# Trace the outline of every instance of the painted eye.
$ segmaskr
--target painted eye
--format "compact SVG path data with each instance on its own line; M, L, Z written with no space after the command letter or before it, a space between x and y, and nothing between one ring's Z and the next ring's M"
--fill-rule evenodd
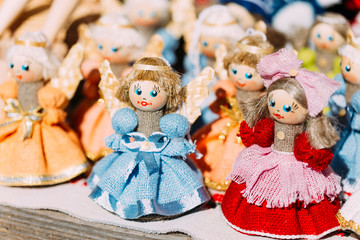
M214 46L215 50L216 49L218 48L218 44L216 43Z
M150 96L153 97L155 97L159 94L157 92L153 90L153 91L150 92Z
M292 109L290 105L285 104L284 106L283 104L283 110L286 112L290 112Z
M142 94L142 90L139 88L138 87L135 91L135 92L137 95L141 95Z
M152 12L151 15L152 18L155 18L157 16L156 12Z
M103 49L103 45L102 44L98 44L97 47L100 51L101 50Z
M203 41L202 44L205 48L206 47L208 46L208 43L205 41Z
M237 69L234 69L233 67L232 72L235 76L237 73Z
M350 72L351 70L351 69L350 65L346 65L344 69L345 69L346 72Z
M112 47L111 50L112 52L116 52L120 49L116 47Z
M14 66L14 65L11 61L10 66L11 70Z
M253 76L251 73L247 72L245 74L246 79L251 79Z
M329 41L333 41L334 39L334 38L331 34L328 38Z
M270 101L270 106L273 107L275 106L275 102L272 98Z
M23 71L29 71L29 66L27 64L23 64L25 65L21 65L23 66L21 67Z
M141 11L138 11L138 16L143 17L144 13L143 10L139 10Z
M317 33L316 36L317 38L321 38L321 34L319 33Z

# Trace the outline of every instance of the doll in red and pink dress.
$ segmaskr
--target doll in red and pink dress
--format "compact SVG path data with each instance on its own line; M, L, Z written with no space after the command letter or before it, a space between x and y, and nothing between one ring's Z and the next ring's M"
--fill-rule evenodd
M263 33L256 31L240 40L225 57L221 62L226 74L226 79L217 81L213 88L219 97L215 101L211 106L218 108L219 112L220 118L201 128L192 135L192 139L197 142L197 148L203 156L199 159L194 161L203 173L205 184L210 188L222 191L226 190L230 182L226 180L226 176L231 172L232 166L235 159L241 150L245 148L240 139L237 135L240 124L243 119L238 106L239 101L257 97L263 93L264 87L263 81L261 77L257 72L256 65L262 57L273 52L273 46L266 40L266 36Z
M248 100L240 103L244 119L240 127L240 135L246 147L238 156L228 179L232 181L224 197L222 205L222 212L228 224L237 231L247 234L286 239L297 239L301 238L318 239L340 228L335 215L340 206L338 194L341 190L340 179L329 166L333 156L329 148L333 146L339 138L335 129L326 116L322 115L322 110L330 97L340 85L335 81L330 79L323 74L309 71L301 67L302 63L293 52L287 49L282 49L261 59L257 66L257 70L264 80L264 84L267 89L267 94L252 100Z

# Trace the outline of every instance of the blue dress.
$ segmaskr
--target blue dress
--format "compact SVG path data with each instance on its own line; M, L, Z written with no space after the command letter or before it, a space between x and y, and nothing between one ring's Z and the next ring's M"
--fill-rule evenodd
M131 109L125 108L116 112L112 120L113 127L116 133L105 139L107 146L115 151L104 158L96 164L88 180L88 184L92 191L90 195L91 199L104 208L126 219L134 219L151 214L170 216L181 214L202 204L210 199L200 177L185 161L186 155L195 151L195 146L183 138L189 128L189 124L185 118L178 114L167 114L160 121L160 128L162 132L154 132L148 137L139 132L131 132L137 125L137 116Z
M333 158L332 165L333 169L342 177L342 183L344 192L354 193L356 191L360 190L360 90L353 95L350 106L349 106L347 111L348 123L348 127L344 131Z

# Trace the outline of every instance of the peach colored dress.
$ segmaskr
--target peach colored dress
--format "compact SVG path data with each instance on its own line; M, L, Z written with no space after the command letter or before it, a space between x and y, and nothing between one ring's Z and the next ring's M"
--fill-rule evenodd
M238 104L237 99L244 97L243 95L249 93L247 92L238 90L236 93L236 98L232 97L228 98L230 102L231 107L224 110L224 106L221 108L223 109L220 113L220 118L209 124L204 126L192 135L192 138L196 143L198 151L203 155L202 158L194 160L196 164L202 171L204 178L205 185L210 188L218 190L225 191L231 182L225 179L231 173L234 161L238 155L245 147L241 141L240 137L236 137L239 132L240 123L243 119L240 111L238 108ZM259 96L259 91L254 94ZM229 95L229 91L227 91L227 95Z
M110 148L106 147L104 139L115 132L112 128L110 115L106 109L103 99L100 98L98 85L100 80L100 74L97 69L92 71L82 87L82 93L84 97L76 107L73 114L70 119L70 120L80 139L80 141L84 149L86 156L91 160L95 161L103 157L112 152Z
M23 140L26 128L24 127L25 117L18 121L15 121L9 124L3 124L15 119L8 117L0 121L0 184L11 186L25 186L48 185L59 183L69 180L87 171L89 166L78 139L76 135L64 122L66 115L62 108L66 105L67 100L61 91L50 86L44 86L37 93L38 102L40 107L44 108L46 112L42 119L33 123L33 128L31 136ZM3 83L0 87L0 97L5 100L12 100L17 103L17 83L12 81Z

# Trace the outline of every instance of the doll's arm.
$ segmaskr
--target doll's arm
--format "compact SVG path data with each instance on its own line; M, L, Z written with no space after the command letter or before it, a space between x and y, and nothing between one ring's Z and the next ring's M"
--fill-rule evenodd
M351 118L351 128L354 130L360 131L360 91L357 91L353 96L351 102L351 106L348 107L352 109L351 113L352 117Z
M317 171L321 171L326 169L331 162L333 157L333 155L330 150L331 149L314 149L310 144L306 136L305 132L296 137L294 147L294 154L297 160L307 163L309 166Z
M274 140L274 121L266 118L265 119L261 119L254 127L253 129L249 127L247 123L243 121L240 126L240 136L244 145L248 147L252 145L253 144L257 144L262 147L268 147L272 145Z
M262 147L268 147L272 145L274 141L274 121L270 119L266 118L262 119L255 125L254 130L255 135L256 143L257 144Z
M1 84L0 85L0 99L4 100L4 101L10 98L16 98L17 96L17 85L15 81L7 81Z
M68 100L65 94L60 90L49 85L47 85L38 91L38 96L39 104L40 106L45 108L46 112L44 117L43 120L44 122L50 125L65 121L66 115L66 114L63 109L67 106L68 102Z
M240 136L243 144L247 147L251 146L251 145L255 144L255 135L253 129L249 127L245 120L241 122L238 136Z

